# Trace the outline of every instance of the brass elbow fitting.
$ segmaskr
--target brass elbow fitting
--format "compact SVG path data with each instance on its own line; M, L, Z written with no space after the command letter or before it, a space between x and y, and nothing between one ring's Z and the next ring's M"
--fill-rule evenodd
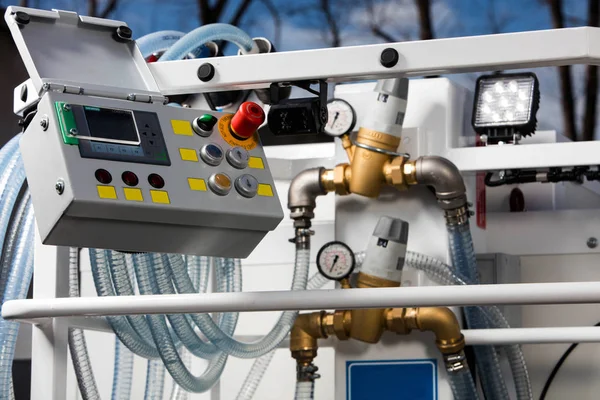
M436 345L442 354L454 354L458 353L464 349L465 343L464 338L461 332L459 323L455 315L449 308L443 307L423 307L419 308L398 308L386 310L385 316L387 329L400 334L408 334L414 329L433 332L436 337Z

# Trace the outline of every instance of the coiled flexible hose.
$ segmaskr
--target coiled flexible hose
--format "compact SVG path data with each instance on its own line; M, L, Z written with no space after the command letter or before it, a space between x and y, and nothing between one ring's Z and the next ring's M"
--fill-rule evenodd
M259 340L252 343L246 343L235 340L228 334L222 331L212 319L207 314L190 314L191 318L205 336L222 351L235 357L244 358L257 358L276 348L281 341L286 338L298 313L297 311L284 311L278 321L269 333ZM297 249L294 273L292 285L292 290L305 290L308 278L310 250L306 249ZM193 286L180 257L169 256L169 262L166 266L171 267L171 271L176 288L179 293L191 293Z
M15 245L11 250L7 248L3 256L11 266L3 296L3 301L25 298L30 284L33 270L33 251L31 251L34 241L33 211L28 190L24 190L23 195L16 208L15 213L8 230L9 237L16 236ZM0 354L0 398L9 399L14 395L12 389L12 366L16 341L19 328L19 323L0 318L0 343L2 343ZM22 171L22 166L18 165L17 169ZM20 191L20 187L8 190L15 190Z
M78 385L81 395L84 400L100 400L100 396L97 387L88 353L86 341L84 333L82 329L68 328L68 344ZM72 246L69 250L69 297L79 297L79 249Z
M163 55L160 59L160 61L180 60L200 46L210 41L215 41L222 40L234 43L239 47L243 54L247 54L258 51L257 47L250 36L240 29L232 25L220 23L215 23L202 26L191 31L170 47Z
M220 353L210 360L209 364L203 375L196 377L186 368L179 355L169 332L164 315L148 315L147 317L155 343L160 343L158 350L165 366L178 385L189 392L204 392L210 389L220 377L226 362L227 357L224 353ZM144 254L134 258L134 264L141 294L150 293L158 293L159 289L156 275L165 274L164 269L169 256L155 254L151 260L149 255ZM233 334L232 330L226 334Z
M450 251L452 262L456 270L460 272L472 282L478 284L479 280L476 262L476 258L468 221L462 224L447 224ZM476 356L476 360L481 379L483 389L487 399L492 400L504 400L508 398L508 392L503 377L497 353L493 346L475 346L474 351ZM490 327L489 323L485 318L480 309L475 307L465 307L464 310L468 327L472 329L485 329Z
M138 335L129 323L126 317L120 316L107 316L106 319L117 336L126 347L135 354L145 358L154 359L159 357L158 352L153 343L149 344ZM109 253L107 250L93 249L89 249L91 268L92 266L92 274L98 296L114 296L115 292L108 265Z
M147 400L162 400L163 396L164 384L165 372L165 368L161 360L147 360L147 369L145 390L144 399Z
M136 42L144 58L146 58L156 53L159 53L167 50L184 36L186 34L180 31L168 30L161 31L155 32L143 36L137 39Z
M253 397L267 369L275 354L276 350L272 350L272 351L256 359L251 368L236 397L236 400L251 400ZM306 290L314 290L319 289L330 281L321 274L322 273L317 272L310 278Z
M113 381L111 397L112 400L129 400L130 398L133 375L133 353L123 345L117 337L115 337L115 357L113 375Z

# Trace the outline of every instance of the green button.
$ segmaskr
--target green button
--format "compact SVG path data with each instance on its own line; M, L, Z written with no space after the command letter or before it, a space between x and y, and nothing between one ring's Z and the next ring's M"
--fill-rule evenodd
M210 114L204 114L199 118L201 122L210 123L216 123L217 119L217 118Z

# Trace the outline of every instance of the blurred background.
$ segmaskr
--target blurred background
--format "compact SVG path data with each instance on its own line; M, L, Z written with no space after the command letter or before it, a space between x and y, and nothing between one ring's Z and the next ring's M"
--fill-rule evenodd
M136 38L158 30L173 29L187 32L201 25L216 22L225 22L239 26L253 36L264 36L271 40L279 51L285 51L378 43L478 35L581 26L600 26L600 0L294 0L63 0L0 0L0 9L13 5L47 9L53 8L76 11L80 14L126 21L132 29ZM598 137L598 74L596 66L576 66L556 68L543 68L535 70L540 80L542 99L538 115L539 129L555 129L565 136L577 140L591 140ZM17 130L17 120L12 114L12 89L27 78L8 32L4 26L0 31L0 52L3 61L0 66L0 121ZM475 75L453 75L453 79L470 88L474 88ZM234 45L224 48L225 55L234 53Z

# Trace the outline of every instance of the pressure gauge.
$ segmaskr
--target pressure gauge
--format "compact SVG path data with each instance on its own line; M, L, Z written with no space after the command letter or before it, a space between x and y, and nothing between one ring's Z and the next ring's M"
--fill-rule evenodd
M354 110L348 102L340 99L332 99L327 103L328 115L328 121L324 128L324 131L331 136L339 136L351 132L355 125L356 121L356 115Z
M355 266L355 259L353 251L343 242L333 241L324 245L319 251L317 257L317 266L321 274L327 278L333 280L340 280L349 276L352 272Z

